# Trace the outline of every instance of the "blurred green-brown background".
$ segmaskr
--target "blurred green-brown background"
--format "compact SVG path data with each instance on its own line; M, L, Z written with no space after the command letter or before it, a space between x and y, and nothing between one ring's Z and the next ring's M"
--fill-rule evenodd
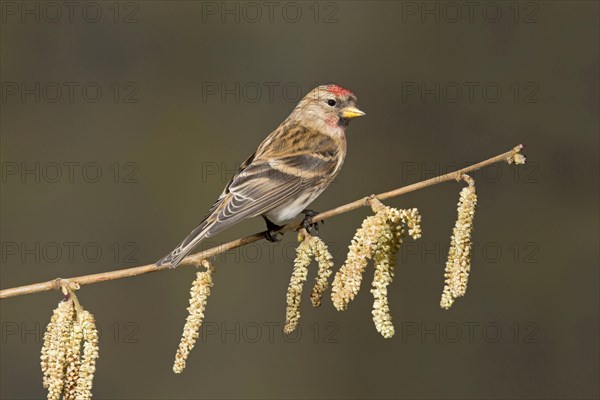
M446 312L439 307L447 245L456 215L459 184L446 183L388 201L396 207L418 207L423 215L423 239L407 241L399 256L396 278L390 288L390 304L396 328L396 337L386 341L375 330L371 319L370 268L359 295L344 313L335 312L327 293L322 308L312 309L308 296L315 272L311 269L302 306L301 332L284 337L285 295L293 261L295 235L289 234L278 244L262 242L216 257L215 285L207 307L205 328L183 374L174 375L171 367L184 322L193 269L187 268L87 286L78 292L81 303L95 315L102 333L93 393L96 399L333 398L598 398L599 389L598 52L598 3L594 1L472 2L369 1L223 2L169 1L23 2L1 1L2 288L152 263L171 250L200 220L234 170L289 113L299 98L316 84L334 82L354 90L367 117L354 121L347 131L348 157L339 178L313 205L317 211L437 175L525 144L529 164L518 168L501 163L474 174L479 194L472 272L467 295ZM1 300L1 397L7 399L43 398L39 354L44 328L61 296L55 291ZM327 221L320 234L332 248L337 267L343 262L348 243L368 211L363 209ZM259 218L239 225L210 241L214 244L264 229Z

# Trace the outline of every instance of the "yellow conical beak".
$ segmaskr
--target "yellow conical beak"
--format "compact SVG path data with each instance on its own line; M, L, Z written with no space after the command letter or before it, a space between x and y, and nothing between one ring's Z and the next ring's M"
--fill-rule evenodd
M342 117L348 119L359 117L366 115L364 112L355 107L349 107L342 109Z

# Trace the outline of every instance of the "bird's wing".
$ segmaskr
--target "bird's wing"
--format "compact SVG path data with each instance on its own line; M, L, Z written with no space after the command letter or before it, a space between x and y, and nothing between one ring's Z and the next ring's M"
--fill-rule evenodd
M255 160L245 169L236 175L228 187L227 192L212 214L216 222L207 232L209 236L241 220L263 214L284 204L310 188L320 186L325 176L328 176L327 171L334 167L335 163L304 153L299 153L276 160Z
M330 170L336 167L336 163L330 158L304 152L295 154L275 160L253 159L233 177L223 193L210 210L205 218L184 240L173 252L157 262L157 265L168 264L175 266L202 240L212 236L242 220L263 214L289 201L310 188L320 186Z
M211 236L240 220L260 215L278 207L293 199L305 191L322 186L324 182L334 177L345 155L336 142L328 136L297 125L292 126L284 124L266 138L255 153L244 162L238 172L228 184L220 198L211 211L209 219L214 219L214 225L206 231L207 236Z

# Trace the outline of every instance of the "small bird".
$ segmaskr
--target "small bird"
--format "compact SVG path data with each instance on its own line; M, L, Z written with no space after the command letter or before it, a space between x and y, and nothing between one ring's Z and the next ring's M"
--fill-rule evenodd
M276 231L285 223L304 213L306 223L315 213L305 208L324 191L337 175L344 161L346 153L345 131L350 119L365 115L356 105L356 96L350 91L338 85L332 84L316 87L303 98L288 117L260 144L255 153L245 160L200 224L169 254L157 262L156 266L169 265L172 269L203 240L247 218L262 216L267 224L266 238L271 241L277 241Z

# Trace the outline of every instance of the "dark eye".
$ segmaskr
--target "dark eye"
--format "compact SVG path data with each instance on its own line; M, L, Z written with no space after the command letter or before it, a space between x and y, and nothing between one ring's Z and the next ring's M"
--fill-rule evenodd
M332 99L328 100L327 103L328 105L333 107L334 106L336 105L336 101Z

